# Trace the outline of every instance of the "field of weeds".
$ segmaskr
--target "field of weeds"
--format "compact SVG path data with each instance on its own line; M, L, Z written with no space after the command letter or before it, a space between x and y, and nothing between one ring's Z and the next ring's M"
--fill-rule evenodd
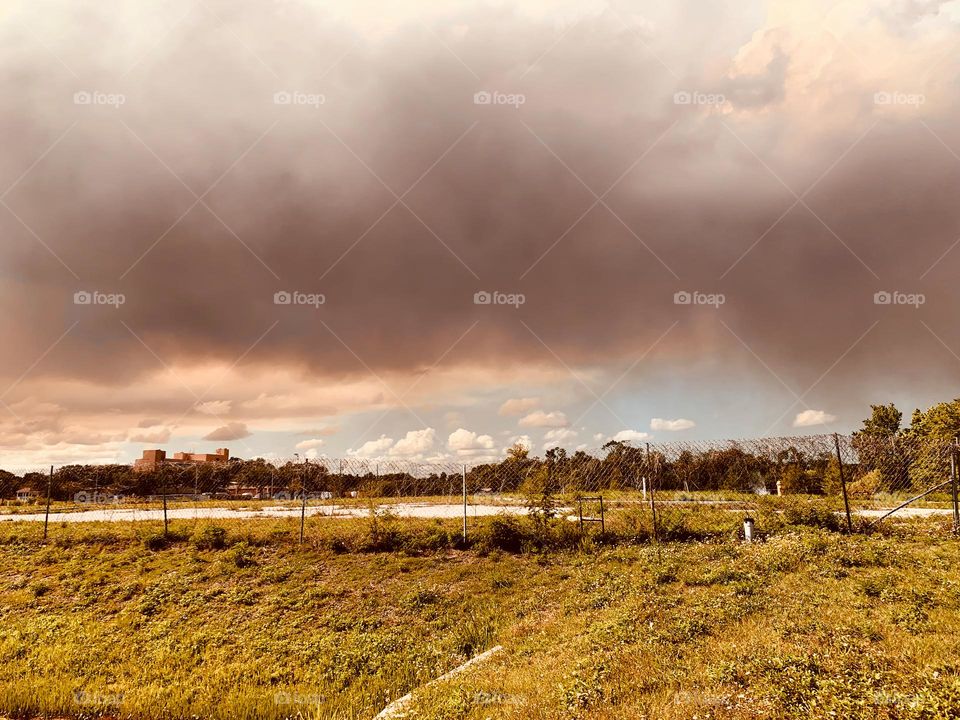
M937 521L915 521L890 526L883 534L846 536L829 527L829 517L801 511L771 514L761 543L742 544L727 514L712 510L656 545L639 509L612 510L607 534L582 538L575 523L528 518L495 518L479 523L464 546L457 522L404 520L375 515L363 520L311 520L302 546L295 525L174 524L166 538L151 524L86 524L58 528L46 544L17 526L0 528L0 712L10 717L207 718L371 718L394 699L416 689L408 717L429 720L625 718L955 718L960 716L960 572L959 545ZM450 682L429 682L497 643L504 651Z

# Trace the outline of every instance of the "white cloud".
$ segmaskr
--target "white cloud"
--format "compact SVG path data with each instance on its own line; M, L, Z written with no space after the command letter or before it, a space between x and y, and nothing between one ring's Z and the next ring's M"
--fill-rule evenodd
M541 427L558 428L565 427L569 425L566 415L562 412L557 411L548 413L541 410L538 410L527 415L520 419L519 424L522 427Z
M807 427L823 425L835 421L837 417L822 410L814 410L810 409L797 414L793 423L793 427Z
M614 435L611 439L618 442L637 442L649 439L651 436L649 433L627 429L628 430L623 430Z
M237 422L232 422L220 427L205 435L203 439L208 440L225 441L242 439L250 436L251 434L245 423Z
M381 435L381 437L376 440L367 441L357 449L348 449L347 454L351 456L362 457L375 457L383 455L393 446L395 441L385 435Z
M577 431L566 428L556 428L548 431L545 435L545 442L543 448L546 450L566 444L576 438L578 434Z
M651 429L655 431L668 431L672 432L690 429L696 426L695 422L691 420L682 418L674 419L652 418L650 425Z
M212 415L222 415L228 413L231 409L231 400L219 400L217 401L207 401L196 405L196 410L201 413Z
M488 435L481 435L463 428L459 428L450 435L447 442L448 448L460 454L469 454L488 451L493 449L495 445L494 439Z
M301 450L315 450L325 444L325 440L321 438L313 438L298 442L295 446L296 449Z
M391 454L405 456L415 456L420 455L433 447L436 441L436 431L432 428L425 428L421 430L409 431L404 438L398 440L391 450Z
M529 398L512 398L505 401L499 408L499 415L504 416L512 416L521 415L534 409L540 405L540 398L531 397Z

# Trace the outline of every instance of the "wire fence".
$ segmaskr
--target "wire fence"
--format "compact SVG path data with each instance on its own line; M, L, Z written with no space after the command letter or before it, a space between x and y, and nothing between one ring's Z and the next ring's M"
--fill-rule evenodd
M280 530L298 529L301 541L310 524L328 518L350 519L383 516L461 522L464 539L483 518L498 515L544 515L575 520L583 533L594 520L604 533L608 516L631 521L655 541L683 536L684 529L703 521L749 536L752 522L770 523L798 509L790 500L803 499L804 512L818 514L823 523L847 531L868 530L890 517L941 516L957 533L960 523L957 495L958 445L956 439L856 434L766 438L734 441L701 441L637 444L613 441L594 451L554 449L537 458L518 446L494 462L424 462L396 459L320 458L273 461L236 459L201 462L166 460L140 467L125 465L80 465L0 471L0 521L29 535L42 525L44 536L77 522L131 523L131 527L163 523L164 532L177 523L207 524L227 520L255 521Z

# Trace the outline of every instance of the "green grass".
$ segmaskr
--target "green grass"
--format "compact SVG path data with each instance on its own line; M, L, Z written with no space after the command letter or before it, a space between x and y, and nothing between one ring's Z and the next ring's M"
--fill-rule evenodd
M607 535L581 538L575 524L558 521L541 532L527 519L495 519L471 526L473 545L461 548L457 522L399 520L386 516L363 520L309 519L305 545L298 545L298 524L285 521L174 523L166 540L155 523L55 525L45 545L28 527L0 526L0 713L11 717L236 718L370 718L391 700L415 688L415 716L427 720L713 718L874 718L939 720L960 717L960 662L955 655L960 627L960 545L938 520L889 524L883 534L847 536L815 526L824 520L818 506L802 505L791 513L774 510L756 515L766 541L747 546L735 540L740 515L705 507L661 529L684 541L651 544L649 516L635 506L611 510ZM505 651L453 681L426 686L430 681L496 643Z

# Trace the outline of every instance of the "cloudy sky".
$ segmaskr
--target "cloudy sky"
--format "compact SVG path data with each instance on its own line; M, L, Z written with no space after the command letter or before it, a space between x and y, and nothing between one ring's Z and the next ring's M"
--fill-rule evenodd
M898 402L904 410L955 397L959 370L960 152L960 3L934 0L594 2L353 2L217 0L22 2L0 8L0 126L5 140L0 159L0 467L133 459L145 448L203 450L226 445L237 455L478 459L496 455L518 439L536 449L595 447L612 438L655 441L847 431L857 426L870 402Z

